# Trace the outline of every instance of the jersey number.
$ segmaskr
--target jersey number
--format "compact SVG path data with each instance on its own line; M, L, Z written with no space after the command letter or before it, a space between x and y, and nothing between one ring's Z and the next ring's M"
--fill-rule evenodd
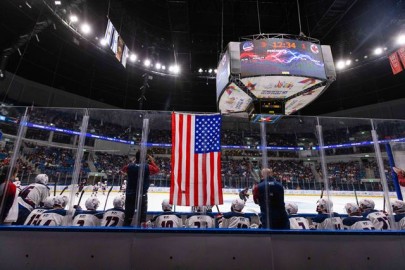
M298 225L302 227L302 229L307 229L304 223L302 222L298 222Z
M85 220L78 220L77 222L78 226L84 226Z
M117 217L110 216L106 217L107 222L105 226L108 227L108 226L113 227L117 226L118 222L119 222L119 218ZM113 223L110 226L110 224L112 221Z
M34 187L35 186L27 186L29 187L25 187L21 192L19 195L21 198L26 199L26 198L30 192Z
M248 226L246 224L238 223L237 226L237 228L244 228L245 229L246 228L247 230Z
M169 221L162 221L161 223L161 227L164 228L173 228L173 226L174 224L172 220L167 220Z
M31 216L31 217L29 221L26 225L38 225L39 221L38 223L39 220L38 220L41 215L42 214L38 214Z
M376 219L381 223L383 223L383 228L381 229L386 230L389 228L388 219L385 217L380 217Z

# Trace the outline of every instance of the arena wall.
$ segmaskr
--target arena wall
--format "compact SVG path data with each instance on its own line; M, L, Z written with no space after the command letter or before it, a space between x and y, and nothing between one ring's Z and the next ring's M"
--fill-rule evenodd
M69 227L47 228L12 226L14 227L2 226L0 230L0 257L3 269L160 269L314 269L402 269L405 264L403 253L405 246L405 232L396 231L384 232L352 232L312 231L232 230L209 229L205 230L191 229L156 229L112 228L73 228Z

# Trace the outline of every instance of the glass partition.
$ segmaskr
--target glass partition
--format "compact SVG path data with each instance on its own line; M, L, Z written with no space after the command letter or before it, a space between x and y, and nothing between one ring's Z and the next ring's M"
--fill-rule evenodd
M66 195L64 225L85 226L131 226L152 228L160 227L223 228L275 228L272 220L277 220L270 202L272 191L266 187L260 196L260 186L263 169L271 169L271 178L282 186L291 229L334 229L353 228L345 224L349 209L360 217L367 211L367 206L386 213L380 229L388 229L394 220L388 221L392 213L391 204L396 198L400 198L405 181L404 141L405 121L291 116L274 117L271 122L258 123L237 115L222 115L219 129L220 147L212 149L219 158L216 164L204 151L201 163L185 164L186 156L176 158L172 148L179 144L178 138L173 136L181 130L175 124L172 112L133 111L118 110L15 107L2 107L0 125L2 136L0 144L2 166L9 165L18 169L15 177L10 170L3 172L20 191L16 201L29 210L24 215L29 215L34 208L42 208L46 204L45 197L32 203L29 193L42 180L37 175L46 174L50 198ZM185 184L174 185L174 171L184 175ZM231 224L228 219L237 214L246 219L241 223ZM181 142L187 151L198 145L188 140ZM36 220L32 217L31 225L41 224L41 219ZM9 224L14 221L12 215L4 224ZM190 174L194 166L198 167L194 176ZM193 196L201 196L205 199L195 201ZM179 217L171 219L164 220L170 214ZM86 215L94 215L93 221L88 221ZM26 223L27 217L19 219L20 224ZM191 136L197 136L198 131L192 129ZM207 178L199 177L207 173L212 175ZM7 206L2 197L2 210ZM211 141L205 134L201 139ZM214 202L209 201L209 196L215 197ZM329 218L330 223L320 224ZM211 128L208 122L202 126ZM343 223L336 220L339 215ZM212 114L198 114L206 117ZM51 201L52 206L58 202Z

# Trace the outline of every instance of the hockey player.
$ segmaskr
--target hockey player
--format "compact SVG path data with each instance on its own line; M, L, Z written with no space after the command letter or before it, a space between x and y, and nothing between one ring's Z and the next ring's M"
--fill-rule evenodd
M99 182L97 183L95 183L93 187L93 191L91 196L93 196L97 197L98 190L100 186L101 183Z
M295 203L291 202L287 202L285 206L286 208L287 214L289 215L290 227L292 229L310 229L309 223L307 219L297 214L298 210L298 205Z
M67 211L64 209L67 204L69 200L67 196L59 195L57 195L53 200L53 209L44 212L40 217L38 223L39 226L65 226L69 224L69 222L67 219Z
M107 181L103 181L105 182L101 183L101 189L103 193L104 196L107 188Z
M20 192L22 188L21 186L21 182L17 176L14 181L14 185L16 186L18 192Z
M87 210L77 210L74 215L72 225L75 226L100 226L101 222L101 220L103 217L103 212L101 211L97 211L97 207L98 208L100 204L100 200L95 197L91 197L86 200L85 205L85 206Z
M332 212L333 202L325 198L322 198L317 201L317 206L316 210L318 214L318 215L312 218L312 221L315 229L321 230L325 229L334 230L332 229L338 230L342 230L343 226L342 221L338 214L334 212Z
M362 216L360 208L357 204L353 203L348 203L345 205L345 209L348 215L348 217L343 219L343 223L345 231L346 230L375 230L375 228L370 220Z
M28 216L32 210L40 206L50 194L49 187L47 186L48 182L48 176L45 174L38 174L35 179L35 183L29 185L24 188L19 194L18 200L19 206L18 220L13 224L18 225L23 225Z
M80 196L79 195L82 191L83 190L85 185L86 185L87 179L84 178L84 180L83 178L78 186L78 191L76 192L76 196Z
M151 221L153 227L160 228L179 228L183 226L181 217L173 212L172 211L172 205L170 204L168 199L166 199L162 201L162 207L163 213L160 214L154 217Z
M396 227L400 230L405 230L405 202L400 200L395 200L391 202L391 203L393 210L394 214L395 212L394 219L398 226Z
M245 215L242 211L245 205L244 201L240 199L234 199L236 200L232 201L231 208L231 212L230 212L223 214L222 218L218 220L218 224L220 228L241 228L246 229L250 227L250 218Z
M44 212L49 210L53 208L54 202L54 197L47 197L44 202L44 206L42 207L36 208L32 211L31 212L27 218L24 223L24 225L38 225L38 224L40 217Z
M196 213L187 217L187 219L185 223L185 226L189 228L215 228L215 223L214 219L210 216L206 214L207 212L207 207L205 206L198 206L196 209Z
M245 202L245 204L248 198L249 198L248 187L245 188L239 192L239 198Z
M123 224L125 216L124 207L123 209L125 202L125 197L121 195L118 196L113 199L113 204L114 208L106 210L104 214L103 213L103 218L101 222L101 226L106 227L112 227L123 226Z
M120 193L121 191L123 195L124 194L126 193L127 180L124 180L120 188Z
M373 200L369 199L362 199L364 200L360 200L359 205L362 212L363 217L365 217L370 220L373 224L376 230L388 230L391 228L388 219L388 217L383 212L373 209L375 208L375 204Z

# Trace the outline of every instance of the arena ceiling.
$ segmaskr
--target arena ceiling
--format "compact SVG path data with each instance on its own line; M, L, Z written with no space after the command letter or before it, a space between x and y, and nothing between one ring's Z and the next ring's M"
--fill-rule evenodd
M128 46L142 57L147 57L164 62L178 62L183 72L177 78L152 74L143 104L143 109L157 110L216 111L216 99L215 80L197 73L199 68L207 69L216 67L220 53L229 41L239 41L240 37L260 33L300 33L296 0L92 0L62 0L57 13L63 17L73 12L90 23L93 29L93 36L83 39L68 28L44 4L54 5L55 1L37 0L1 0L0 5L0 51L19 46L10 56L6 69L28 79L122 108L139 109L139 100L146 70L129 65L126 69L110 54L98 46L95 37L103 37L107 22L107 15L118 29ZM405 28L405 0L300 0L301 22L301 32L331 46L335 60L352 58L352 64L348 69L338 72L337 80L323 95L299 113L303 115L315 115L402 98L405 85L405 72L393 76L386 55L395 49L394 39ZM388 47L382 56L373 56L372 52L376 46ZM30 35L34 29L38 35Z

